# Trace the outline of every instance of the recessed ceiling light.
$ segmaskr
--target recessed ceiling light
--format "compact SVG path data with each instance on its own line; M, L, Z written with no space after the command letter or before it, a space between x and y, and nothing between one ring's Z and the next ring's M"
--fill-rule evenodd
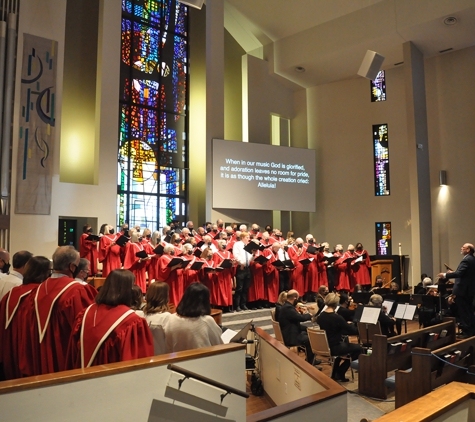
M453 16L448 16L450 17L446 17L443 21L445 25L449 26L456 25L458 23L458 19L457 18Z
M296 72L301 73L303 73L307 70L304 67L300 66L296 66L295 69Z

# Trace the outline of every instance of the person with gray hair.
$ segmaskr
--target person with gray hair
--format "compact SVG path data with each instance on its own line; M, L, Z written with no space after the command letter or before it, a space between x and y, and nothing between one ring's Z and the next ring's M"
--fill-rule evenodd
M83 285L74 279L77 275L80 258L79 253L71 246L61 246L53 253L53 272L51 276L38 286L36 290L24 300L30 302L26 304L25 321L35 321L35 323L25 325L25 335L31 339L30 349L28 358L33 363L29 364L31 373L23 373L23 376L31 376L67 370L66 355L70 336L74 323L77 314L94 302L97 292L95 288L89 285Z
M80 282L82 284L88 284L87 281L86 281L90 273L90 261L84 258L80 258L77 269L77 273L75 279L76 280Z
M126 244L125 248L124 269L130 270L135 276L135 282L141 289L145 295L146 289L146 267L150 258L145 247L141 242L138 232L133 232L131 236L131 240Z
M183 294L183 271L181 268L183 264L181 262L169 267L170 263L175 256L175 247L170 244L166 244L164 248L164 254L159 258L156 273L156 281L163 281L168 284L170 289L169 293L170 297L170 302L174 303L176 307L180 301Z
M382 307L383 299L381 295L377 294L373 294L370 298L369 302L369 306L381 308L380 314L378 320L380 324L381 328L381 333L389 337L395 336L396 334L394 330L396 319L388 314L388 310Z

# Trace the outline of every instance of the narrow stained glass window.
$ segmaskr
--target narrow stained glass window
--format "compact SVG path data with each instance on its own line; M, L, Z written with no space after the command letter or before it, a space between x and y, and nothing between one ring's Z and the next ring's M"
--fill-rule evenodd
M386 101L386 90L385 71L381 70L378 74L375 79L371 81L371 101L374 102Z
M185 222L187 218L187 187L188 149L186 132L187 128L188 47L187 34L187 8L175 0L122 0L122 31L120 85L120 110L119 123L117 221L118 226L128 222L130 228L137 225L155 230L175 220Z
M388 124L381 124L379 125L373 125L374 160L375 182L375 196L383 196L390 195L389 161L388 136Z
M376 234L376 255L392 255L392 243L391 236L392 238L391 227L391 222L375 222Z

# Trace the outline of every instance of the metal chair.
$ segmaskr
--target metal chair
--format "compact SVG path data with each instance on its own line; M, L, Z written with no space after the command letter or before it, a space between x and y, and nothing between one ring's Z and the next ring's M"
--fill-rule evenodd
M308 327L307 331L311 347L314 354L314 363L317 356L324 358L322 361L323 364L329 364L333 370L334 363L336 357L350 361L350 368L353 381L354 377L353 369L351 366L351 356L332 356L328 342L325 330Z
M272 320L272 325L274 330L275 338L284 345L284 346L298 354L301 352L305 353L306 352L304 347L302 346L287 346L284 341L279 322Z

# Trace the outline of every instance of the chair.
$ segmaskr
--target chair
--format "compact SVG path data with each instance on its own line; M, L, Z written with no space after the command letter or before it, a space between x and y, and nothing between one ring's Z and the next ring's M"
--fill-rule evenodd
M333 367L335 360L336 356L332 356L328 342L325 330L308 327L307 331L311 347L314 354L314 363L317 356L322 357L327 359L322 361L323 364L329 364L333 371ZM354 380L354 376L353 369L351 366L351 356L339 356L341 359L350 360L350 365L352 380Z
M378 321L377 324L370 324L358 322L358 330L359 336L358 334L359 343L363 348L367 348L372 346L372 341L375 334L382 335L380 324Z
M272 321L276 321L275 318L275 309L272 309L270 310L271 316Z
M289 346L285 345L281 330L279 323L279 322L272 320L272 325L274 330L275 338L280 342L286 347L298 354L301 351L305 353L306 352L304 347L302 346Z

